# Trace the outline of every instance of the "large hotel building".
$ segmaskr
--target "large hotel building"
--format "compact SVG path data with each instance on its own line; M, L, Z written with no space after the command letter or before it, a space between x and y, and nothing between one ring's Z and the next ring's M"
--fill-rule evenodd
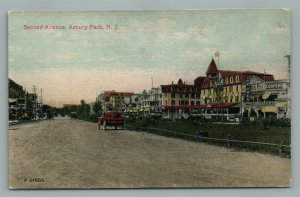
M221 70L218 67L214 59L212 57L204 76L200 76L195 79L193 84L188 84L180 78L176 83L172 82L167 85L161 85L148 91L144 90L142 94L136 94L129 92L104 91L98 98L103 104L103 110L109 107L113 107L133 115L161 115L166 118L174 119L183 118L200 115L208 119L213 118L220 118L230 120L236 120L243 116L256 118L273 116L277 118L290 118L290 83L288 79L282 80L276 80L272 74L263 73L251 71L243 71Z
M185 114L189 115L194 114L200 114L208 118L217 117L221 117L229 119L239 118L242 115L250 117L264 117L272 115L276 116L278 118L283 118L290 117L290 85L288 80L275 80L273 74L262 73L251 71L243 71L219 70L213 57L206 71L206 76L200 76L195 79L193 85L185 84L180 78L177 84L161 85L162 93L162 104L163 112L169 116L171 115L176 118L184 117Z

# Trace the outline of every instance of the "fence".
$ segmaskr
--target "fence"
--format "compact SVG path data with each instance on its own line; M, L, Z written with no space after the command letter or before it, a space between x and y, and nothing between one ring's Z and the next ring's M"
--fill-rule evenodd
M237 148L251 150L264 152L290 157L291 155L291 146L282 144L282 143L278 144L272 143L259 142L249 141L236 140L232 139L229 135L226 139L222 138L217 138L207 137L199 135L195 135L184 133L168 130L160 128L148 127L140 127L137 129L133 129L132 125L127 125L126 128L132 130L140 130L165 136L179 138L187 140L201 142L205 142L211 144L215 144L224 146L228 148Z

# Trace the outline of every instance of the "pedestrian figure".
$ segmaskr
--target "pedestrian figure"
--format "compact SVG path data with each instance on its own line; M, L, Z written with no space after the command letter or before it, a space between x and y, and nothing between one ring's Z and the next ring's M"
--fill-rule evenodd
M47 119L48 121L53 120L53 115L51 111L49 111L51 110L47 111Z

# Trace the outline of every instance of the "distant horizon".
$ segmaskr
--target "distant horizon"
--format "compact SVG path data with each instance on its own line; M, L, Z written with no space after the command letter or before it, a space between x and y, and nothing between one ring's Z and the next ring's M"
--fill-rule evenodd
M95 99L93 100L86 100L85 98L81 98L86 101L84 102L91 103L92 103L96 101L96 97L100 95L102 91L107 91L126 92L132 92L136 94L142 93L145 89L147 91L151 89L152 87L150 86L149 88L141 89L137 91L130 90L126 91L119 89L104 89L99 91L98 94L95 95ZM194 79L195 79L200 76L204 76L205 78L205 70L204 73L201 75L196 76L195 78L191 80L187 80L183 78L178 78L173 80L168 83L156 85L153 85L153 89L154 88L160 87L160 85L168 85L173 83L177 83L179 79L181 79L188 84L193 85L194 83ZM79 105L81 100L81 99L79 100L74 102L66 103L60 103L58 102L54 104L48 103L48 105L55 107L63 107L64 104ZM276 76L271 73L266 71L266 72L264 73L273 75L275 80L289 80L288 78L282 79L284 78L276 78ZM252 70L229 70L231 71L252 71L257 72L259 71ZM29 92L29 93L33 93L32 91L28 91L29 90L25 88L24 90L25 90ZM38 96L40 96L40 92L38 90L37 92ZM150 84L151 82L151 78L150 76L149 83ZM23 85L18 83L18 84L23 86L24 89L24 87ZM228 70L230 69L222 69L224 70ZM16 80L12 79L12 80L16 82ZM262 73L264 72L260 72L258 73ZM33 83L32 88L34 85ZM217 59L215 58L214 58L215 60ZM46 102L45 104L47 104Z
M38 90L43 89L43 102L53 106L61 106L65 104L78 104L82 98L88 103L95 101L100 92L105 90L126 91L137 93L151 89L151 78L153 78L153 86L156 87L177 82L179 78L193 85L193 80L199 76L205 76L205 72L212 57L216 52L220 53L218 69L223 70L252 71L274 75L275 79L289 79L287 55L291 55L291 41L290 12L284 9L258 10L236 9L238 10L216 10L138 11L104 11L82 12L10 12L9 17L9 29L8 33L9 53L9 77L32 93L32 88L35 84Z

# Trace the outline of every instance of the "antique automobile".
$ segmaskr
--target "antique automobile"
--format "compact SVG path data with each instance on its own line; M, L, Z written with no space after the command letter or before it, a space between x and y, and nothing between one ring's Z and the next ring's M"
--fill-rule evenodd
M121 127L121 129L125 129L124 128L125 117L123 112L113 111L105 111L102 116L97 118L98 129L100 130L102 126L103 131L104 129L105 131L107 127L110 126L115 128L116 130L119 127Z

